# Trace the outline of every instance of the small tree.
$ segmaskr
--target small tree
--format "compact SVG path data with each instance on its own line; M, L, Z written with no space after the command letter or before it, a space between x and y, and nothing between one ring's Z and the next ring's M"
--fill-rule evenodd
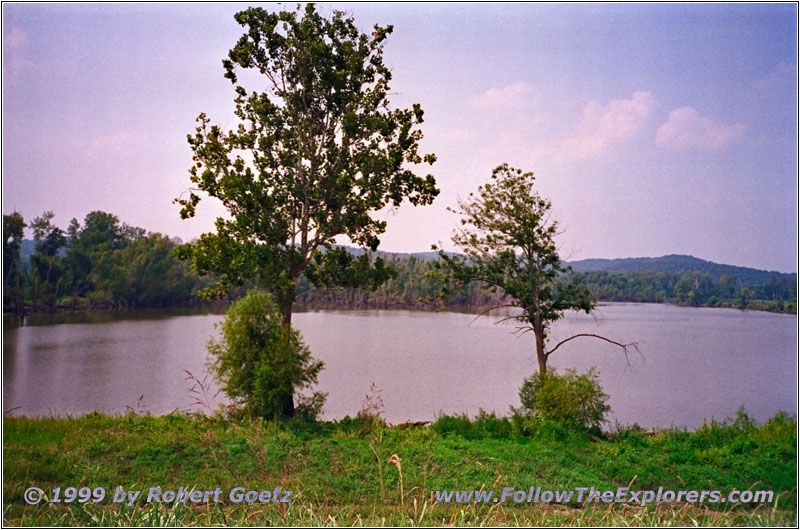
M743 286L740 291L739 304L739 308L743 310L747 309L749 300L751 296L751 292L749 288Z
M619 346L627 357L629 347L638 350L636 343L624 344L596 334L577 334L563 340L551 348L547 346L548 327L562 317L567 310L591 312L595 305L586 287L577 279L569 274L571 269L562 264L553 238L557 235L557 223L550 219L551 202L541 197L533 188L534 180L533 173L515 169L503 164L493 171L490 182L478 188L477 196L471 192L467 199L459 201L456 213L462 216L461 227L451 239L462 251L464 255L449 255L440 250L440 263L448 280L442 294L447 295L450 283L464 285L474 281L480 282L484 288L492 292L500 290L509 302L488 309L512 306L523 310L520 314L508 318L521 322L520 332L533 332L536 343L536 353L540 376L547 377L547 360L562 344L579 337L594 337Z
M221 341L210 340L207 346L210 356L210 368L226 394L244 406L247 412L266 418L286 416L284 396L288 393L292 395L316 382L323 363L312 358L310 352L295 329L286 329L281 322L281 315L268 294L262 291L250 291L247 295L231 305L220 327L222 334ZM307 402L320 409L325 395L314 393Z

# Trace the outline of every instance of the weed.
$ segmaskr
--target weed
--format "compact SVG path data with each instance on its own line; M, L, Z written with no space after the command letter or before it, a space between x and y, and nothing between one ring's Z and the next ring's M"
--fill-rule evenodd
M203 407L210 415L214 413L213 402L217 398L221 391L219 390L212 394L212 386L207 374L201 379L196 376L189 370L184 370L186 375L185 380L191 383L188 391L192 400L192 405Z
M649 435L633 428L599 440L557 424L483 414L475 418L441 417L433 426L402 429L379 427L365 432L357 421L295 422L172 414L167 416L129 415L114 417L96 413L73 419L9 417L3 418L3 522L5 526L219 526L315 526L328 525L407 526L479 525L554 526L794 526L797 522L796 420L781 413L761 425L736 420L710 424L693 432L669 429ZM500 490L532 483L547 489L569 489L583 485L612 490L629 485L632 489L713 490L774 490L776 498L771 503L622 505L586 504L551 504L435 503L434 490ZM46 490L69 485L143 490L155 486L172 489L184 484L203 490L219 487L226 492L237 486L294 490L292 504L178 504L125 506L108 502L82 505L44 502L36 507L25 504L22 493L32 485Z

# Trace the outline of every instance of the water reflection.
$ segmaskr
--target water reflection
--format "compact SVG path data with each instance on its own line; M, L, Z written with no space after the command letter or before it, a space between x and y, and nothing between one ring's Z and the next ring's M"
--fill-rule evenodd
M599 333L624 342L640 341L645 360L632 355L630 371L617 347L589 339L577 339L561 347L551 360L557 368L597 366L617 421L647 426L700 425L704 419L732 417L741 404L760 421L781 409L796 414L797 383L796 320L794 316L732 310L682 308L664 305L613 304L600 307L595 317L573 313L553 327L551 338L554 343L575 333ZM495 326L496 318L459 313L358 310L298 312L293 319L315 356L327 363L320 377L320 390L328 392L327 418L357 413L372 382L381 388L388 421L432 419L438 412L476 414L479 408L504 413L518 402L517 392L522 380L536 369L532 338L513 335L514 324ZM4 408L24 415L77 414L98 410L117 413L136 407L143 394L146 409L157 415L192 406L184 369L200 376L205 370L205 343L215 332L214 323L221 320L221 309L185 310L139 310L125 312L43 315L28 318L22 327L4 326Z

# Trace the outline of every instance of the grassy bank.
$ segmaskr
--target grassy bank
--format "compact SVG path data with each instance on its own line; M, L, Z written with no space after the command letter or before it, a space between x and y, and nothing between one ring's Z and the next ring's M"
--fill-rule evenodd
M476 420L446 416L430 427L390 428L347 419L334 423L280 423L178 415L111 417L95 414L75 419L4 418L4 524L12 526L49 525L449 525L796 525L796 422L780 414L757 428L743 417L729 424L710 424L691 433L672 429L652 435L630 428L599 439L558 425L484 416ZM436 503L434 490L493 490L499 493L504 487L566 489L585 486L608 490L630 485L632 490L666 489L679 490L774 490L777 498L770 503L720 504L653 503L646 505L591 503L544 504ZM201 490L223 489L222 503L146 504L140 499L132 507L109 502L116 486L147 492L153 486L177 490L179 486ZM99 504L46 502L31 507L23 501L23 492L32 485L51 492L54 487L104 487L107 497ZM254 490L292 490L292 503L229 503L227 493L239 486Z

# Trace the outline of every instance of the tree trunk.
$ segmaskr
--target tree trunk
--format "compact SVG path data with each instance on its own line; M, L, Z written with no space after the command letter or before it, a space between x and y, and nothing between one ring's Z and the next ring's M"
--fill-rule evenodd
M282 316L282 324L284 327L291 326L292 314L292 309L293 301L289 300L281 301L280 309Z
M16 297L15 308L17 313L21 318L24 314L24 293L21 286L21 282L20 273L17 276L17 282Z
M62 282L63 277L59 278L55 287L55 289L53 305L57 307L58 300L58 296L61 280Z
M547 358L544 353L544 349L542 345L541 346L537 339L537 354L538 368L540 375L546 375L547 371Z
M295 413L295 407L293 399L293 395L290 393L282 394L278 396L280 416L283 418L290 418L294 417Z
M279 306L282 316L282 325L284 329L286 340L291 330L292 308L294 301L294 282L291 289L281 293L279 301ZM292 418L295 414L295 406L293 398L293 390L281 394L276 397L281 418Z
M3 288L4 292L8 290L7 289L8 283L14 269L15 265L15 261L14 257L12 257L8 273L5 278Z
M545 350L544 327L540 318L534 318L533 328L535 337L538 366L540 376L547 376L547 355Z

